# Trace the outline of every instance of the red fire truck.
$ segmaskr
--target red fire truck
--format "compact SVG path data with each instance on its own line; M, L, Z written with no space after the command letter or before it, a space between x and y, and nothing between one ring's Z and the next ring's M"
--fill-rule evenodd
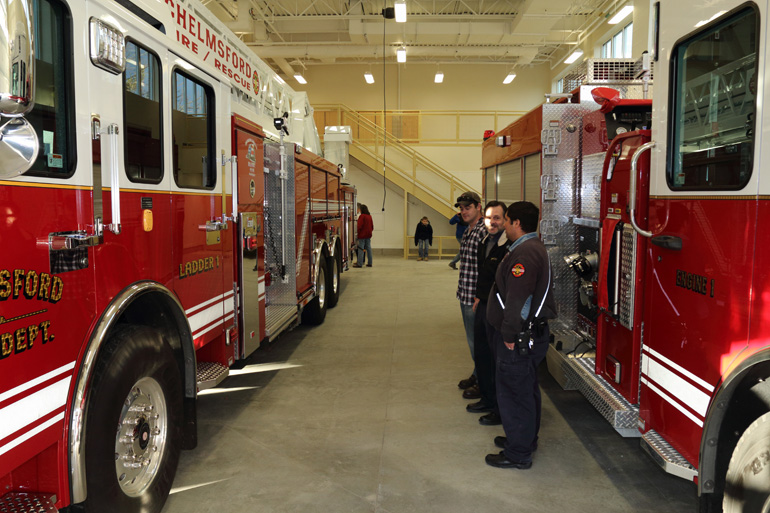
M191 1L131 1L1 0L0 21L0 75L0 395L0 511L51 511L68 506L90 512L155 512L161 509L173 481L180 450L196 446L196 391L220 383L232 365L301 320L318 324L340 297L340 274L347 268L351 218L355 208L355 190L342 194L338 167L318 156L317 137L306 97L287 88L202 6Z
M549 369L565 387L580 389L622 434L641 436L642 446L666 471L696 482L702 511L767 512L770 501L770 338L769 278L763 250L763 224L770 196L761 155L764 119L765 75L768 7L766 3L719 0L705 3L654 2L654 33L652 102L612 98L612 91L594 91L598 104L581 88L578 101L584 110L568 122L543 106L539 156L542 163L541 234L552 255L560 253L562 241L576 252L566 259L580 275L572 289L565 278L561 291L567 291L559 321L570 328L558 332L548 354ZM600 124L609 132L607 153L597 153L596 116L600 104L608 119ZM571 141L580 149L564 159L570 163L563 175L545 170L547 161L569 151ZM565 207L565 216L546 218L551 202ZM500 158L484 164L490 177L504 164ZM485 187L488 198L499 191L499 185ZM558 193L565 182L570 185L563 200ZM490 156L503 151L488 143Z

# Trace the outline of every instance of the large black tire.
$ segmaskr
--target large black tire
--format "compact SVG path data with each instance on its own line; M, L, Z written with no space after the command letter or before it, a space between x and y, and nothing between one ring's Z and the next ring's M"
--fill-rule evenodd
M321 265L318 272L317 289L317 296L309 302L305 307L302 313L302 322L313 325L318 325L322 324L325 318L328 304L328 285L326 275L327 265ZM321 262L327 262L325 260Z
M770 411L758 418L744 431L733 452L726 475L723 508L724 513L757 513L770 511Z
M336 255L327 259L327 264L329 272L328 275L329 279L328 286L328 299L327 303L328 308L332 308L336 306L339 300L340 293L341 263L341 259L338 251Z
M83 510L89 513L158 513L169 495L180 455L183 418L183 400L181 376L171 349L158 332L147 326L118 326L100 355L95 368L88 401L85 437L85 448L87 495Z

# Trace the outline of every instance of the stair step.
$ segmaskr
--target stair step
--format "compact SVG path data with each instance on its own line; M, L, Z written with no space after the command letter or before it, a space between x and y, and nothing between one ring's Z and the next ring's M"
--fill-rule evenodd
M623 397L605 380L594 373L595 365L595 358L569 358L556 349L553 345L549 345L548 352L549 371L553 366L558 366L558 372L562 374L562 379L570 389L578 389L622 437L640 437L641 434L638 429L638 406L631 404Z
M198 362L197 367L197 388L198 392L215 387L225 379L229 374L229 368L222 364L215 362Z
M54 504L56 500L56 496L49 494L34 493L24 492L13 492L0 497L0 513L57 513L58 511Z
M688 480L693 481L698 474L696 469L657 432L651 429L641 437L641 446L664 471L671 474Z

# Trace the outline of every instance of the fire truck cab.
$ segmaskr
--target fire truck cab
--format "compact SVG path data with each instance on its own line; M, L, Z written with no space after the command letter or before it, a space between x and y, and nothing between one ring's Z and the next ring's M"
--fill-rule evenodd
M275 75L195 0L131 1L1 0L0 9L0 201L0 510L49 511L70 506L82 511L158 512L169 493L181 449L196 447L196 392L221 382L233 364L301 321L318 324L340 297L340 274L347 269L351 218L355 211L355 189L343 193L339 168L320 157L312 111L305 97L279 84Z

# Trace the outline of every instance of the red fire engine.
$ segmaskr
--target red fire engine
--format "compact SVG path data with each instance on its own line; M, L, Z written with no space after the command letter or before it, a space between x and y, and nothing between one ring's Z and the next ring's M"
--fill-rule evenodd
M287 88L202 6L192 1L128 1L1 0L0 53L11 57L0 62L0 248L0 510L49 511L72 505L93 512L152 512L161 508L170 489L181 449L196 446L196 391L219 383L232 365L300 320L318 324L340 297L340 275L347 267L356 192L341 185L338 167L317 156L317 136L306 97Z
M630 73L630 82L591 72L569 103L546 104L499 134L523 134L520 145L507 147L505 138L485 143L485 193L488 198L500 197L501 168L511 161L536 155L542 166L532 171L540 176L541 236L548 247L559 283L560 313L548 359L549 370L564 387L580 389L622 435L641 437L642 447L667 471L697 483L702 511L766 512L770 501L770 369L768 265L764 260L762 236L768 193L762 156L764 79L767 4L721 0L704 4L655 3L652 103L626 87L644 74ZM556 257L563 257L577 274L566 276ZM525 184L530 178L517 174L513 179ZM597 85L621 89L619 96ZM591 61L588 66L621 65Z

